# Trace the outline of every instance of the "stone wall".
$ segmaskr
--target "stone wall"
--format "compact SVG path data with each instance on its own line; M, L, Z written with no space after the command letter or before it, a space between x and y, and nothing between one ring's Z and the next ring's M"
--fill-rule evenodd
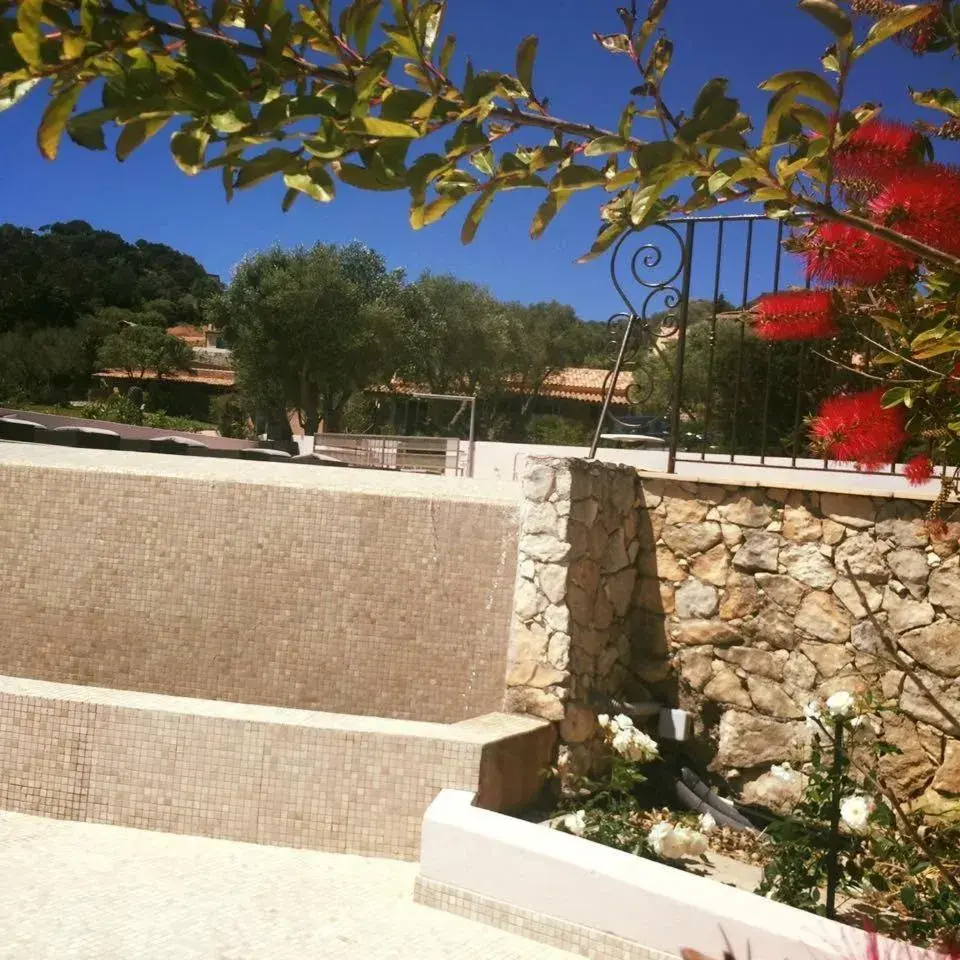
M524 499L519 546L519 565L507 687L507 709L530 713L558 723L561 741L559 764L562 772L588 772L597 753L596 713L611 709L611 699L642 695L635 682L635 594L644 539L649 541L649 517L639 509L643 503L637 472L631 467L572 459L539 458L530 462L522 477Z
M633 644L659 643L660 629L668 638L672 670L665 682L659 665L646 678L661 697L674 697L696 717L696 746L703 760L741 790L748 801L776 801L785 787L767 772L771 764L801 756L808 737L802 714L806 703L840 690L880 689L900 706L902 714L886 721L885 736L904 752L884 759L886 773L905 798L919 798L934 806L949 804L948 795L960 793L960 743L947 735L958 733L919 690L917 679L939 694L954 714L960 715L960 563L955 529L948 539L931 542L922 519L929 504L900 499L776 489L749 489L645 478L643 507L654 542L634 598L653 619ZM878 631L885 631L917 674L905 675L886 650Z

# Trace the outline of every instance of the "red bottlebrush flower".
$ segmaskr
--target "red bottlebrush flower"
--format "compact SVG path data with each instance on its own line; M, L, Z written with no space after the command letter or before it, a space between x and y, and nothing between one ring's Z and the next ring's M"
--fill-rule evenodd
M869 205L871 213L878 219L900 232L944 252L955 255L960 254L960 170L940 164L928 164L904 171L888 182L878 196Z
M926 455L917 455L905 463L904 474L911 485L921 485L932 478L934 470L934 464L930 457Z
M838 332L836 310L832 296L828 291L811 290L776 293L762 296L753 310L753 328L759 337L767 341L816 339L834 337Z
M916 23L909 29L898 35L897 40L918 55L926 53L937 34L937 21L945 8L945 0L927 4L927 13L925 17Z
M895 272L915 269L916 258L885 240L857 228L831 221L817 224L807 237L803 254L806 264L808 278L833 283L857 286L871 286L882 282Z
M836 460L856 463L860 469L874 469L894 461L907 436L904 426L906 416L902 406L884 408L881 403L884 388L863 393L838 395L824 401L810 428L814 445L827 456Z
M902 123L882 120L871 120L854 132L837 150L834 159L834 166L837 177L842 180L884 182L893 174L907 166L917 165L922 159L923 138L919 133Z
M957 362L948 375L948 380L946 386L949 391L953 393L960 392L960 362Z

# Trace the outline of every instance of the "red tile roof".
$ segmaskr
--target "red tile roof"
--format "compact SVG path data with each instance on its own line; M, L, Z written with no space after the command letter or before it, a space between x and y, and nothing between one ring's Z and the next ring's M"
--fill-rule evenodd
M167 374L162 379L166 382L191 383L203 385L221 387L225 389L232 388L235 384L235 373L231 370L211 368L198 368L192 371ZM96 372L95 376L108 380L120 380L127 381L136 379L126 371L117 369ZM157 379L155 371L147 371L143 378L147 380L153 380Z
M568 367L550 375L544 382L539 393L541 397L551 399L570 399L590 403L602 403L608 377L613 372L603 369L576 367ZM630 372L622 372L620 376L612 398L612 403L616 405L627 405L631 402L626 393L634 381ZM383 392L405 395L427 392L425 387L396 380L388 388L384 388ZM522 385L508 383L506 388L512 393L523 394L527 392Z

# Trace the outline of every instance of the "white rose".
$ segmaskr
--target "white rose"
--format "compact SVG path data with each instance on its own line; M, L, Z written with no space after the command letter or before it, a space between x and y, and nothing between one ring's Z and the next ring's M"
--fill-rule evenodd
M647 834L647 842L650 848L657 856L666 857L665 846L673 834L673 828L671 824L665 822L661 822L654 825Z
M820 701L812 701L805 706L803 711L807 727L815 732L819 731L822 728L820 723L822 715Z
M704 835L692 829L677 825L674 829L675 842L680 856L688 856L695 857L705 853L708 848L708 843Z
M619 730L627 730L635 727L631 718L621 713L613 718L613 722Z
M875 802L870 798L863 795L851 795L842 800L840 810L841 818L848 828L857 833L864 833L868 826L870 817L875 809Z
M610 723L610 719L609 715L605 714L601 714L597 716L597 722L600 727L605 729L609 727Z
M562 828L574 836L582 836L586 828L586 820L585 811L580 810L566 816L561 821Z
M851 716L854 712L856 705L856 701L853 695L846 691L838 691L830 696L826 702L826 708L830 715L837 719L843 719Z
M633 762L647 762L657 757L659 753L656 741L643 732L632 727L625 729L620 729L613 737L611 743L612 748L627 760Z
M704 835L708 835L714 832L717 828L717 823L712 814L707 813L700 816L699 821L700 830Z

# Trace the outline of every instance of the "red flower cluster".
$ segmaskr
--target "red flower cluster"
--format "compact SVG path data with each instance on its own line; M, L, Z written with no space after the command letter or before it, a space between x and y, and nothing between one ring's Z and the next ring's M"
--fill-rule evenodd
M812 421L810 431L815 446L832 459L856 463L860 468L872 470L894 461L907 436L904 428L905 416L903 407L884 408L880 403L885 389L879 388L868 392L855 394L843 394L827 399L821 406L818 414Z
M907 167L919 164L922 158L923 138L919 133L902 123L874 119L868 122L856 130L837 150L834 159L834 167L837 177L842 180L871 181L876 184L882 184L893 174Z
M927 5L927 15L912 27L897 37L898 41L909 47L915 54L919 55L926 52L937 35L937 20L942 14L946 4L946 0L938 0Z
M940 164L929 164L906 170L888 182L880 193L869 205L871 214L879 221L887 224L900 232L949 254L960 255L960 170Z
M904 469L904 474L911 485L921 485L932 478L934 470L934 464L930 457L926 455L917 455L906 462Z
M753 328L759 337L767 341L816 339L834 337L838 332L836 309L832 295L827 291L812 290L808 291L794 291L763 295L753 309Z
M880 283L897 271L913 270L916 266L916 259L897 246L855 227L830 221L817 224L807 236L804 254L808 278L831 283L867 286Z

